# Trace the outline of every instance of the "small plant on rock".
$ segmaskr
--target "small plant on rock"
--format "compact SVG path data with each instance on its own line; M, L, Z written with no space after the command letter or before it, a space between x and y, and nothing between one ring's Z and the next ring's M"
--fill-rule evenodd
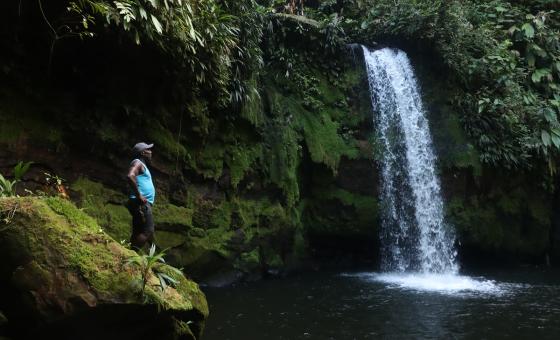
M54 190L54 194L66 199L70 199L66 188L64 184L65 180L61 177L57 175L48 173L49 172L44 172L46 184L45 193L52 193Z
M141 289L142 296L146 299L145 289L152 275L154 275L158 278L161 291L164 291L169 285L174 286L179 282L166 273L170 271L178 275L182 275L182 273L179 269L169 266L165 266L165 273L162 269L165 261L163 257L165 254L165 250L162 251L156 254L156 248L155 244L152 244L147 254L142 250L140 250L140 254L127 258L126 265L132 265L140 270L141 277L137 281Z
M25 163L20 161L13 169L14 175L14 180L9 180L5 178L1 173L0 176L0 197L7 197L16 196L16 186L18 182L20 182L24 174L28 171L30 166L34 162L27 162Z

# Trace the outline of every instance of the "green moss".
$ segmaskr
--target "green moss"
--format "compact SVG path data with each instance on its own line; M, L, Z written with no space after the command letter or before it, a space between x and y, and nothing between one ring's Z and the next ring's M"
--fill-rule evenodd
M224 163L225 147L218 143L207 143L204 147L195 154L195 158L196 166L195 170L206 178L217 180L221 176L223 169Z
M265 141L265 146L262 150L262 163L269 181L274 184L283 191L288 206L293 206L299 198L299 186L297 178L297 170L300 160L300 154L301 146L299 145L298 136L291 126L291 122L283 119L278 119L272 122L266 127L264 135Z
M45 199L46 206L37 205L38 212L44 217L51 228L55 228L56 232L48 232L49 243L56 244L59 251L64 253L69 264L77 270L102 294L116 294L126 300L132 299L134 294L130 288L131 277L125 273L111 273L108 266L114 266L115 258L113 254L105 252L99 252L97 248L99 244L106 244L113 242L101 229L92 218L75 208L70 202L56 198ZM63 219L52 214L52 210L60 215Z
M374 197L361 195L357 194L341 189L338 189L327 192L323 197L327 199L331 198L338 199L344 205L349 206L353 206L356 210L358 221L363 222L370 222L376 221L378 214L379 209L377 199Z
M464 131L456 114L448 114L443 118L443 122L431 125L435 128L435 133L441 140L441 144L446 146L440 149L440 154L444 164L455 167L464 168L472 167L475 176L480 176L482 169L478 154L473 146L468 141Z
M297 223L298 217L291 216L283 206L266 198L251 200L232 196L229 201L216 202L200 200L194 205L195 209L193 224L207 230L198 229L197 235L190 235L183 248L174 250L173 254L182 266L197 273L204 272L208 274L209 269L223 270L224 266L230 266L246 272L254 271L263 262L279 263L281 250L277 247L287 239L291 244L292 231ZM258 258L259 254L255 247L256 244L268 249L266 257L262 259Z
M495 193L495 196L497 196L497 205L501 210L507 214L519 214L524 201L520 200L522 193L522 189L518 189L508 194L504 194L501 190Z
M45 199L46 204L55 212L65 217L70 224L76 227L80 227L84 229L99 232L98 225L94 219L83 212L77 209L71 202L55 197L49 197Z
M262 102L256 91L254 91L249 94L249 99L243 103L240 114L243 118L250 122L254 126L258 127L262 125L264 121L263 111L263 107ZM248 84L250 88L257 88L257 79L253 78Z
M263 159L271 181L282 189L290 206L294 206L299 198L299 186L296 172L302 155L302 143L306 145L313 162L326 165L335 174L340 160L343 157L354 159L360 156L360 150L354 136L357 127L370 116L370 104L366 101L365 111L349 107L349 99L356 96L354 89L361 84L360 70L349 63L337 68L337 77L330 77L316 65L298 61L288 77L280 72L266 80L266 96L272 118L265 130L265 146ZM306 58L302 54L293 58ZM363 103L361 99L353 102ZM358 97L364 94L360 92Z
M210 113L208 107L208 103L200 98L195 98L189 103L188 110L190 119L195 123L188 127L190 130L199 135L206 135L209 133L213 123L210 117Z
M491 206L480 205L478 200L474 198L466 202L459 198L455 197L446 205L449 212L450 221L455 228L464 236L464 240L468 244L475 244L484 249L496 249L501 246L503 237L503 227L496 215L496 213Z
M218 208L214 210L214 212L211 217L210 221L210 225L213 227L224 229L231 227L231 205L227 202L223 202Z
M333 186L327 187L315 190L312 198L306 201L306 208L304 211L304 223L306 230L314 233L343 235L347 236L354 235L366 235L372 237L377 231L378 209L379 209L377 200L373 197L356 194Z
M247 145L244 145L239 147L235 146L231 148L229 148L225 162L230 170L230 179L232 187L236 188L239 183L244 177L247 171L251 169L256 160L262 153L262 149L260 145L251 146Z
M218 256L224 259L233 260L234 255L228 247L228 242L234 234L233 231L218 229L212 229L207 231L205 237L197 238L189 238L185 246L186 251L180 251L179 258L179 262L189 271L193 265L201 266L211 257Z
M305 114L302 118L305 140L313 162L324 164L336 173L341 156L346 156L351 159L355 159L358 155L358 150L355 145L344 141L338 133L339 125L331 120L328 116L319 117L315 114Z
M193 226L204 229L214 229L212 228L228 229L230 224L231 215L231 211L229 203L225 202L217 204L209 200L200 199L196 203L193 215Z
M163 249L172 248L178 247L186 243L189 238L186 234L181 233L177 232L172 232L164 230L156 230L155 237L155 242L159 247Z
M192 209L187 208L178 206L169 203L155 202L153 209L154 220L157 225L165 225L167 230L171 229L177 231L181 231L186 232L192 225L192 221L193 213Z
M242 253L240 256L234 263L234 267L241 270L245 272L255 272L260 266L260 258L258 249L251 250L253 251Z
M46 143L55 147L62 143L63 132L61 127L53 124L52 119L46 118L45 115L36 114L40 109L29 104L17 103L13 103L13 99L3 101L3 106L0 110L0 143L12 144L24 139L28 139L34 141Z
M551 222L551 213L549 203L541 199L532 199L527 202L528 206L531 217L542 225L549 225Z
M465 244L487 250L493 250L523 256L539 256L545 253L549 246L550 217L547 213L547 204L539 198L528 198L529 193L526 189L520 187L506 193L498 189L491 192L489 196L472 197L466 200L455 196L447 205L448 213L451 224L456 227Z
M262 261L266 267L273 269L280 269L285 267L285 263L280 255L277 250L271 247L264 247L263 250L263 259Z
M150 122L150 129L148 129L148 134L150 141L154 143L156 148L158 152L165 156L169 159L174 160L176 159L183 160L187 157L187 151L185 147L177 140L178 136L174 136L169 129L165 128L158 121Z
M106 232L119 241L130 239L131 223L131 216L127 209L124 205L127 199L125 195L121 193L106 187L102 184L82 177L71 184L71 189L80 193L81 197L78 203L85 213L94 218L97 222Z

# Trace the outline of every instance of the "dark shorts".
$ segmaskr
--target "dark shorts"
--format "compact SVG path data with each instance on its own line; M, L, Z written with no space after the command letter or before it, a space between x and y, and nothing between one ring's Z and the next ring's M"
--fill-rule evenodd
M154 225L152 213L152 206L149 202L142 206L136 199L129 199L126 205L129 211L132 216L132 224L133 230L132 232L134 235L142 233L154 233Z

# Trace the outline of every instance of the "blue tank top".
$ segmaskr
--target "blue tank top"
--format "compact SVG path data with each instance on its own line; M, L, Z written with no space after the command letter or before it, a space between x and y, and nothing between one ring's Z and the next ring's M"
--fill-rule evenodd
M136 176L137 185L139 190L140 194L146 198L149 203L153 205L155 197L155 188L153 183L151 174L147 166L142 162L138 159L136 159L131 162L131 166L135 161L139 161L144 167L144 172ZM135 193L131 193L130 198L136 199Z

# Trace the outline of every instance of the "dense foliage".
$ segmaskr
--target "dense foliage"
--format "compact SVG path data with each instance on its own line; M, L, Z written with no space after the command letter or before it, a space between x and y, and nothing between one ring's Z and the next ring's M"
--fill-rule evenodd
M151 136L174 151L177 160L183 159L192 167L207 167L204 177L219 178L222 165L209 164L208 154L201 158L192 155L192 147L183 145L181 126L184 113L191 133L197 134L201 141L199 148L226 130L240 128L241 120L247 121L256 129L241 136L221 136L217 148L228 148L209 158L226 157L229 168L243 167L234 171L236 186L253 162L258 161L271 181L291 192L295 189L295 174L301 141L305 140L313 161L325 164L335 172L340 156L354 154L343 141L328 141L322 137L340 132L331 118L323 117L318 124L313 116L286 122L289 113L263 106L262 88L271 77L282 88L282 77L301 89L303 110L324 112L321 101L325 94L316 88L321 75L310 72L306 66L321 57L329 61L316 66L326 80L336 85L344 44L355 42L369 44L413 41L438 55L456 90L452 105L459 114L465 130L478 150L482 162L509 168L529 168L546 164L551 174L555 172L560 146L560 55L558 2L549 0L521 1L469 1L381 0L317 1L295 11L290 1L164 0L71 0L63 7L38 3L44 22L49 29L52 42L50 55L63 38L81 37L85 42L116 32L129 41L158 50L164 55L165 70L172 75L174 99L184 112L172 114ZM274 159L259 154L276 148L275 143L281 144ZM325 143L334 156L321 151L320 145ZM277 13L282 12L306 14L296 17ZM255 138L265 143L255 148L252 144ZM167 130L172 130L178 137L169 136ZM319 47L305 51L305 45ZM179 131L173 128L180 119ZM298 195L291 193L290 202Z

